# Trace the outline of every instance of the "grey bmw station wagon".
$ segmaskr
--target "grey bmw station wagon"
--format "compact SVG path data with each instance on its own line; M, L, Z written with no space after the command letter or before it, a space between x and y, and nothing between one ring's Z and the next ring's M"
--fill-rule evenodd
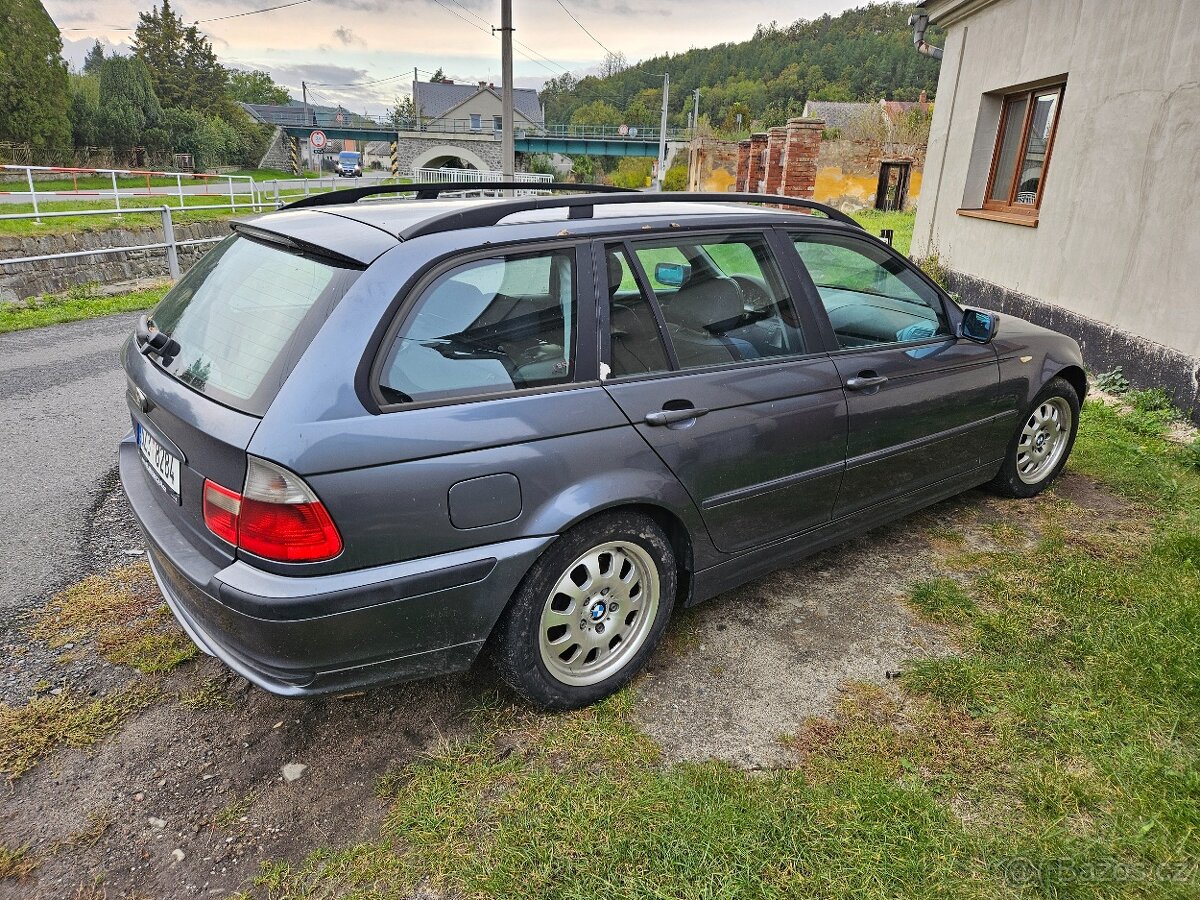
M1071 450L1086 382L1076 341L1014 318L961 308L912 264L836 209L781 196L589 192L488 199L443 199L441 193L479 185L402 185L359 188L308 198L275 213L238 225L169 292L123 348L133 429L120 447L120 478L145 533L152 570L173 613L196 644L263 689L292 697L335 692L467 668L485 651L505 683L536 705L557 710L593 703L626 683L652 653L674 611L956 493L983 484L1014 498L1034 496L1058 474Z

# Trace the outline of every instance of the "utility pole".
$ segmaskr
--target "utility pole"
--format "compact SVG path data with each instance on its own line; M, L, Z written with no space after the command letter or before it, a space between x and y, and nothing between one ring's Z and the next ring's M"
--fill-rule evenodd
M307 91L306 81L302 81L303 109L303 124L306 129L310 128L310 122L308 110ZM311 160L311 147L306 137L305 144L309 160ZM307 173L308 165L306 160L305 171Z
M513 80L512 19L512 0L501 0L501 11L502 73L502 180L506 182L514 182L515 168ZM504 191L505 196L512 196L512 189Z
M664 73L663 78L663 95L660 124L660 132L659 149L657 170L653 185L653 190L660 191L665 177L666 155L669 90L669 73Z
M700 88L696 88L693 92L693 109L692 120L693 136L695 135L695 131L698 127L699 113Z

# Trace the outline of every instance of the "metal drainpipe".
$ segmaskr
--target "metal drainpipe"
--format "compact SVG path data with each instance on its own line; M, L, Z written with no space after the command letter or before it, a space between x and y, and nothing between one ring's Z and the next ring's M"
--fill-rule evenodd
M943 56L943 49L932 45L925 41L924 36L929 23L929 18L927 13L923 11L910 16L908 24L913 28L913 39L916 50L922 54L940 60Z

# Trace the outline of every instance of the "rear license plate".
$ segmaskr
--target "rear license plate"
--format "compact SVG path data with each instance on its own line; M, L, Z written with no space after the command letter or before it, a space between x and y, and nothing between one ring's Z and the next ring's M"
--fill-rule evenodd
M149 432L138 423L137 428L137 441L143 462L165 490L178 500L180 495L180 460L160 444Z

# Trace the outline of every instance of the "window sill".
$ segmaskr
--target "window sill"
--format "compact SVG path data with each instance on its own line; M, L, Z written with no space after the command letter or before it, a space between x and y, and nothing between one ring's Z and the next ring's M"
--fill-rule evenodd
M1030 215L975 208L961 208L956 210L958 215L968 217L985 219L1028 227L1038 227L1038 218L1036 214Z

